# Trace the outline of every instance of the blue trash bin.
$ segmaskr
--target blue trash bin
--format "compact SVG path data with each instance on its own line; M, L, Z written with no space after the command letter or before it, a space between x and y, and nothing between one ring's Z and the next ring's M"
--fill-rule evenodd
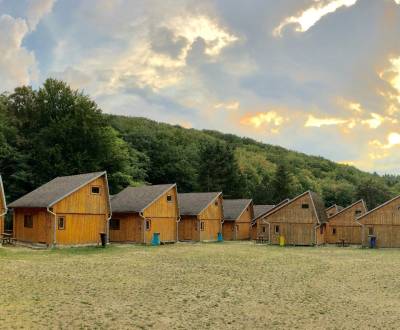
M160 245L160 233L154 233L153 236L151 243L154 246Z
M218 242L222 242L223 241L223 237L221 232L218 232L217 240Z
M376 236L372 235L367 236L369 237L369 247L372 248L376 248Z

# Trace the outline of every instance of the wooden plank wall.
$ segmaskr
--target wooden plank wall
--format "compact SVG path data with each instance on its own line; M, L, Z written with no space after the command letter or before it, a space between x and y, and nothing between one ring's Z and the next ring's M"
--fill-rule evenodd
M222 231L222 223L221 223L223 216L223 211L222 207L223 203L222 196L221 194L214 202L210 203L208 207L199 214L199 220L204 223L204 230L200 230L200 241L216 241L218 237L218 233Z
M198 231L200 224L198 218L195 216L181 216L181 220L178 224L179 232L179 240L182 241L198 241L200 240L199 235L199 229Z
M234 240L235 238L235 225L236 227L235 221L225 221L223 224L222 229L223 239L226 240Z
M251 221L254 215L253 206L252 202L250 204L242 214L236 222L237 227L236 230L236 240L246 240L250 239L251 232Z
M160 238L161 242L175 242L177 239L177 224L178 216L177 193L176 186L167 191L148 207L144 210L143 215L146 219L150 220L150 230L146 230L143 234L144 224L144 220L138 213L126 214L113 214L113 219L120 219L120 230L114 230L110 228L110 240L116 242L128 242L145 243L150 244L153 238L154 233L160 233ZM171 195L172 199L171 201L166 200L168 195Z
M356 221L356 210L361 212L358 216L366 213L366 209L364 203L360 201L348 208L347 208L330 218L327 224L326 229L325 237L326 243L334 244L342 240L350 244L361 244L361 227Z
M360 219L359 221L363 226L362 234L363 240L363 245L368 245L368 240L369 228L372 228L373 233L377 238L377 247L400 247L400 196Z
M271 224L270 233L271 237L270 240L272 244L279 244L279 236L284 236L286 244L293 245L315 245L316 235L315 227L318 221L314 210L310 194L305 194L274 212L264 218ZM308 208L302 208L302 204L308 204ZM279 232L276 232L276 226L279 226Z
M19 241L33 243L41 243L50 245L52 243L53 231L53 225L54 221L46 209L37 209L19 208L14 210L13 227L14 233L14 237ZM33 219L33 228L24 228L24 215L31 215Z

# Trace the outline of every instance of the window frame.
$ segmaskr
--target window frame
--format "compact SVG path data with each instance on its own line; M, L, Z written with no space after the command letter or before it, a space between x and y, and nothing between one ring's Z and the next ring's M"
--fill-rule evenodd
M280 225L274 225L274 233L276 234L280 234Z
M172 195L170 194L168 194L166 198L167 202L168 203L172 203L173 202Z
M57 229L60 230L65 230L66 228L66 217L64 216L57 216ZM60 221L62 218L62 222L63 226L60 226Z
M24 228L27 228L32 229L33 227L33 215L29 214L24 214ZM28 223L27 219L28 221L29 219L29 225Z
M200 231L205 231L205 222L204 221L200 221Z
M91 186L91 194L94 195L101 195L101 187L96 185L92 185L94 186ZM93 189L98 189L98 192L93 192Z
M355 216L360 216L362 214L362 210L357 209L356 211L355 209Z
M110 219L109 229L112 230L120 230L120 219L116 218L111 218L113 219ZM114 225L115 221L118 225L119 226L112 225L112 222Z
M151 219L145 219L145 231L150 231L151 229Z
M262 232L265 233L267 232L266 227L267 226L262 226Z
M373 226L369 226L368 229L368 235L374 235L374 230Z
M304 209L309 209L309 204L307 203L302 203L301 208Z
M332 235L336 236L335 235L337 234L336 227L332 227Z

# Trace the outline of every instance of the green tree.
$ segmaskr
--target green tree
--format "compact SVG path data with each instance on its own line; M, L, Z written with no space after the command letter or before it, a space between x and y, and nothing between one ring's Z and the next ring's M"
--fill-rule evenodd
M274 194L274 203L278 203L283 200L291 197L291 184L292 180L290 172L288 170L286 163L280 163L277 168L274 179L272 183L273 190Z
M361 181L358 185L356 189L356 195L358 199L364 199L369 209L372 209L388 200L394 196L387 187L380 181L376 178L369 178Z
M231 198L237 198L242 197L243 177L241 174L235 155L235 150L232 145L215 140L211 140L203 144L200 149L199 176L199 183L201 191L223 191L225 196Z

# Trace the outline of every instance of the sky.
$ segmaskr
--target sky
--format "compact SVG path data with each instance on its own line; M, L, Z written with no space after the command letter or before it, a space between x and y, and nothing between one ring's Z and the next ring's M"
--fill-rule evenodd
M400 0L101 0L0 0L0 91L12 91L15 87L26 84L37 88L49 77L65 80L74 88L88 93L105 113L140 116L189 128L212 129L247 137L351 165L370 172L400 174Z

